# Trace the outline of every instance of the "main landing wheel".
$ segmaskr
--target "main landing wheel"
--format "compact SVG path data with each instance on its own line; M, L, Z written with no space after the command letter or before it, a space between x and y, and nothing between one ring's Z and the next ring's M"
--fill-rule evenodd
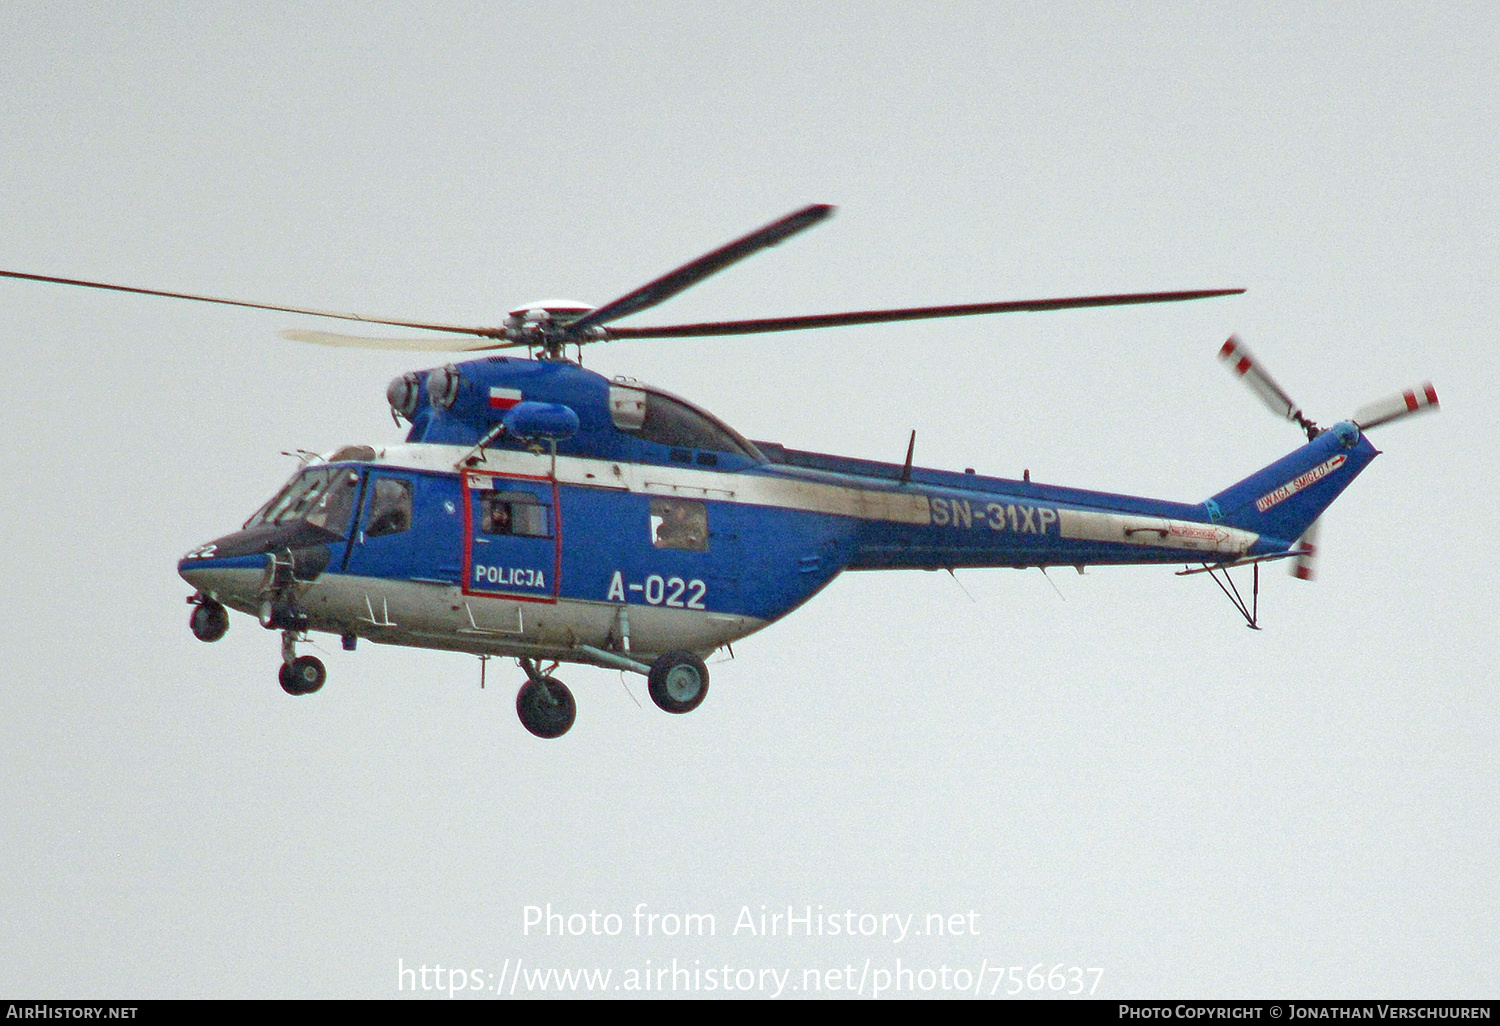
M326 670L322 661L313 656L301 656L289 663L283 663L279 672L280 685L288 694L301 696L315 692L321 688L326 680Z
M516 698L517 713L524 727L535 736L546 739L558 738L570 729L576 717L576 703L570 691L563 683L552 677L543 677L523 683Z
M692 653L684 651L672 651L661 656L652 664L648 677L648 690L653 701L662 710L676 714L687 713L698 707L706 697L709 683L709 673L702 659Z
M197 639L204 642L213 642L221 639L229 628L229 619L225 607L217 602L206 598L195 607L190 617L190 629Z

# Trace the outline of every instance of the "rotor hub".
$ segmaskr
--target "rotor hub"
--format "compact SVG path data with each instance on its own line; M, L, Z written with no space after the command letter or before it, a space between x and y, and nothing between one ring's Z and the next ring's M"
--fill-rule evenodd
M586 331L578 335L569 330L569 326L595 309L589 304L567 299L544 299L522 305L510 311L504 323L507 340L539 348L541 357L547 359L562 359L566 344L582 341L591 341L602 335L602 331Z

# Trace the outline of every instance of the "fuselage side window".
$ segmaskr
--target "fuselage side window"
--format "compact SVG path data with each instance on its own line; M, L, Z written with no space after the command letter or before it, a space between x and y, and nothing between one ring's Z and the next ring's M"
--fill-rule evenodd
M707 516L705 504L696 500L668 498L652 498L650 505L650 531L653 545L658 548L705 552L709 550Z

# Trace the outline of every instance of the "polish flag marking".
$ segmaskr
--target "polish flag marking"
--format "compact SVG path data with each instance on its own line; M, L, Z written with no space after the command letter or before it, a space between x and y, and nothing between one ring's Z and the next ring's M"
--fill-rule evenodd
M520 403L523 399L522 392L517 389L490 387L489 392L489 406L495 409L508 410Z

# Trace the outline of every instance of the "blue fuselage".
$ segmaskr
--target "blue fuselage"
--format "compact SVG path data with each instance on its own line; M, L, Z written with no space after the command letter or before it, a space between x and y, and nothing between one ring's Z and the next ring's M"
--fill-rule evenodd
M383 450L348 449L303 472L241 530L193 551L179 565L184 578L224 603L251 612L275 602L295 604L312 629L477 651L514 651L529 646L618 645L630 615L656 648L687 632L684 648L711 649L786 615L846 569L923 569L1143 563L1228 563L1285 551L1376 452L1352 425L1343 425L1203 503L1185 504L839 457L750 442L692 404L631 381L611 381L571 364L495 357L449 368L459 385L436 406L416 377L407 443ZM496 430L498 422L523 404L566 408L577 416L578 429L567 438L530 438Z

